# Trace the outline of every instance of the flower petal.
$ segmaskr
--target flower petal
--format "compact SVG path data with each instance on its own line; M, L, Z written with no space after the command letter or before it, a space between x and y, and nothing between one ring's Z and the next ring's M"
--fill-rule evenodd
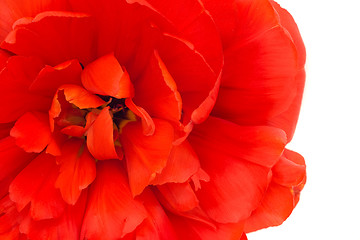
M90 152L94 158L99 160L114 159L118 159L119 157L115 149L113 133L114 131L113 126L114 124L109 111L109 107L105 107L100 113L94 122L90 127L87 132L87 146Z
M44 113L36 112L28 112L21 117L17 120L14 126L11 130L10 135L15 138L16 144L27 152L34 152L39 153L50 143L51 139L51 132L50 128L48 115Z
M200 167L200 163L198 158L188 141L185 140L184 142L177 146L173 146L166 164L164 168L161 173L157 174L155 179L150 183L154 185L159 185L170 182L177 183L182 183L187 181L198 171Z
M152 117L159 118L175 122L176 123L180 121L182 108L182 102L180 94L177 90L176 84L157 52L155 52L150 59L144 72L140 78L133 83L136 91L136 94L133 100L147 111Z
M141 124L138 122L130 122L124 127L120 138L124 151L125 157L126 159L130 185L131 190L134 196L140 194L156 175L156 173L160 173L165 166L169 156L174 138L174 130L170 123L166 121L158 119L153 119L156 127L153 136L145 136L142 132Z
M201 206L211 218L218 222L224 223L237 222L250 216L251 212L258 206L268 185L269 166L272 166L279 158L282 152L286 142L284 131L274 129L270 127L242 127L227 121L210 117L207 121L195 128L190 136L189 140L199 157L201 166L210 177L210 181L201 183L201 189L196 192Z
M14 56L14 57L9 58L5 67L0 73L0 107L2 111L0 118L0 123L5 123L17 120L20 116L29 111L47 111L51 103L51 98L31 93L28 89L31 83L36 77L43 65L37 58L31 58ZM25 100L27 104L23 104Z
M43 95L51 97L56 93L56 91L61 85L68 84L81 85L80 76L82 68L78 60L69 60L54 67L47 65L40 71L38 76L32 83L29 88L30 91Z
M77 201L83 189L85 189L94 181L96 174L96 170L95 159L91 155L85 146L84 141L75 139L71 139L65 143L62 148L62 152L61 156L56 157L56 161L60 166L60 173L55 183L55 187L59 188L63 198L68 204L74 205Z
M140 117L141 119L142 124L143 132L144 135L149 136L153 135L155 130L155 125L153 120L146 110L136 105L135 104L131 98L127 98L125 101L126 106L136 115Z
M87 191L84 191L77 202L74 206L70 205L66 205L64 212L60 217L56 219L35 221L31 220L27 234L30 239L78 239L80 235L82 221L86 205L87 197Z
M92 49L94 38L94 25L89 15L79 13L56 11L48 11L40 13L31 21L26 21L26 23L20 23L14 26L14 30L8 34L5 40L1 43L1 47L18 55L31 56L37 56L44 60L45 63L53 66L72 59L78 59L85 66L94 58Z
M133 97L133 87L129 76L127 72L123 70L119 63L112 53L106 55L99 58L85 67L85 68L81 75L81 80L84 87L89 91L95 94L103 95L107 96L111 96L119 99L124 98Z
M117 239L122 237L126 234L135 230L135 228L146 218L146 211L142 204L138 201L133 199L127 181L125 172L122 168L119 161L113 160L101 162L97 162L97 177L90 189L87 207L81 231L81 239Z
M136 240L161 239L177 239L171 223L168 218L163 208L158 201L154 195L150 190L146 190L141 194L140 198L143 202L144 206L146 209L148 214L146 218L136 231Z
M29 203L31 203L30 210L31 217L35 220L49 219L59 217L63 212L65 208L65 203L62 198L59 190L55 188L55 181L58 175L58 169L53 156L43 153L42 153L29 164L25 169L20 172L11 184L9 189L10 199L15 202L16 202L17 208L20 212Z

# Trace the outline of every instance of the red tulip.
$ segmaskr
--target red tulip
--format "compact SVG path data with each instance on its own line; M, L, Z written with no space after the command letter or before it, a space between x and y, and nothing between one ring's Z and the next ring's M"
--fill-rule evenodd
M203 0L166 1L160 0L110 0L103 2L96 0L28 0L0 1L0 160L0 239L160 239L246 240L246 232L281 224L290 214L297 203L306 178L304 160L300 155L284 148L293 136L299 112L304 84L305 50L296 25L289 13L273 1L263 0Z

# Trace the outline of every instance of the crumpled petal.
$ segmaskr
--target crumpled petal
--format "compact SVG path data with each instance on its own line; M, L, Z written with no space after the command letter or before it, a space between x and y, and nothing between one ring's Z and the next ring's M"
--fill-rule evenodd
M145 209L141 203L133 198L128 185L126 174L118 160L101 161L97 163L97 175L96 179L90 188L87 208L84 217L81 233L81 239L117 239L122 237L126 234L132 232L145 218L147 214Z

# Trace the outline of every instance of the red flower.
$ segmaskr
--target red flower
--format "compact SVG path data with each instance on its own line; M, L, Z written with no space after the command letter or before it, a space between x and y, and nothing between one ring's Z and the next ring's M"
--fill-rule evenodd
M281 224L289 215L297 203L306 178L304 161L301 155L283 148L292 138L300 107L304 81L305 50L296 25L290 15L275 2L266 0L203 0L166 1L156 0L56 0L0 1L0 110L0 239L7 239L205 239L246 239L246 232Z

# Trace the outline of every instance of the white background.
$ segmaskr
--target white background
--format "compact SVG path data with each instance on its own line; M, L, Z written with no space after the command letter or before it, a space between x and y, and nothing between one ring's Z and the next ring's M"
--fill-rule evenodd
M281 6L287 9L294 17L301 31L307 50L307 79L304 98L297 129L293 141L287 147L302 154L306 158L308 179L307 184L302 193L300 201L293 213L284 224L279 227L265 229L248 235L249 240L360 240L360 1L354 0L278 0Z

